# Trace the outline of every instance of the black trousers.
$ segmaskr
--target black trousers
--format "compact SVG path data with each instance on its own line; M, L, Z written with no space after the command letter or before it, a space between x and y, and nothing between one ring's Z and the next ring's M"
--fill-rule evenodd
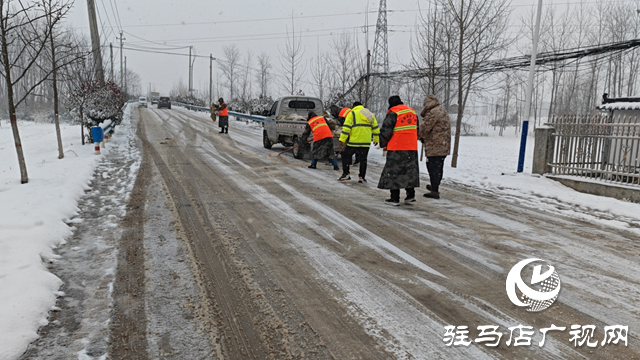
M439 192L439 186L441 182L443 175L443 171L444 163L446 156L434 156L430 157L427 157L428 161L427 164L427 168L429 175L430 179L431 191L434 192Z
M391 199L395 201L399 201L400 195L400 189L392 189L390 190L391 194ZM415 188L407 188L405 189L407 197L408 198L415 198Z
M352 160L354 153L359 161L359 177L365 178L366 174L367 166L367 160L368 154L370 147L355 147L347 146L341 155L342 157L343 174L349 174L350 167Z

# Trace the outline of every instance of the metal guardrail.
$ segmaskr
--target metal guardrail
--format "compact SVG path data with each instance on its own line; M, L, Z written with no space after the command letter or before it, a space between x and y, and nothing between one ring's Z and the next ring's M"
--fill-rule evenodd
M229 115L257 122L264 123L265 117L263 116L257 115L253 115L236 112L232 111L228 111Z
M210 108L192 105L179 102L172 102L172 106L173 105L184 107L188 109L189 110L195 110L199 111L210 112Z
M229 115L238 118L240 118L256 122L264 123L265 116L246 114L242 113L233 111L228 111ZM183 107L189 110L194 110L199 111L210 112L210 108L181 103L182 102L174 102L171 104Z
M581 116L555 116L548 125L555 128L554 141L554 155L553 162L549 164L552 169L552 173L556 175L568 175L603 180L609 182L623 184L640 184L640 122L636 116L613 116L603 115Z

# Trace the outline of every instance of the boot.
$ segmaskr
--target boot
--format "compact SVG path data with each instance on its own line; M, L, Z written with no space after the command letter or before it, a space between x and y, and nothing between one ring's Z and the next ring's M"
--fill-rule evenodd
M399 205L399 200L392 199L390 198L391 199L387 199L386 198L385 203L393 206L399 206L400 204Z
M342 174L342 176L337 180L340 181L347 181L351 180L350 175L351 174Z
M338 165L334 165L333 169L336 171L339 171L340 169Z
M311 169L316 169L317 168L316 165L312 165L314 164L310 165L307 167Z
M427 198L440 199L439 192L435 192L431 191L432 192L426 193L423 196Z
M224 133L224 128L222 128L222 130L218 133Z
M427 184L426 187L427 190L431 191L431 185L429 184Z
M228 127L225 127L224 130L227 135L228 133Z

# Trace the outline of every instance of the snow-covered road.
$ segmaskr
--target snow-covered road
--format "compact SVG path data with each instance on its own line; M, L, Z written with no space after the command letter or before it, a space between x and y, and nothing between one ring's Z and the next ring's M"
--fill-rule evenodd
M423 199L424 186L418 193L418 202L393 208L382 203L389 193L375 188L384 159L379 149L371 149L367 184L336 182L339 173L321 161L316 171L287 154L269 157L285 149L277 144L272 150L262 148L262 130L258 125L232 121L229 134L222 134L207 115L179 109L167 110L136 109L133 119L144 155L126 212L108 246L93 240L97 235L78 224L72 247L60 249L60 263L68 264L95 256L105 259L104 264L93 264L82 279L59 275L76 290L60 296L57 320L23 359L57 359L56 354L75 354L82 359L114 358L317 359L442 359L522 358L587 359L633 358L640 355L637 330L640 326L640 298L638 226L640 219L640 205L576 193L552 182L527 175L500 175L504 154L486 154L501 144L485 145L490 138L463 139L474 144L471 150L462 148L462 169L446 169L442 200ZM517 263L525 258L542 258L555 267L563 287L551 308L534 314L512 304L504 288L508 271ZM501 338L498 348L479 343L446 345L445 326L468 326L469 341L479 338L479 325L496 325ZM628 345L602 344L605 325L628 325ZM590 342L578 346L572 339L571 325L596 325ZM543 347L541 330L553 325L567 329L548 332ZM101 253L110 247L117 248L117 269L111 256ZM531 340L515 329L519 325L531 327ZM92 205L91 191L80 202L81 210ZM477 163L466 163L473 153L483 151ZM109 172L103 189L116 192L118 187L109 187ZM106 279L113 282L108 290L98 286ZM95 303L98 293L107 297Z
M211 120L183 110L166 111L141 110L142 136L149 159L155 164L166 187L201 274L209 279L207 291L217 311L213 317L222 355L232 358L247 353L258 359L264 356L327 358L453 358L544 358L619 357L638 353L637 338L640 286L634 274L640 267L636 257L640 252L635 233L536 209L526 196L520 205L517 194L492 194L454 186L445 187L441 201L428 201L419 195L419 202L393 209L382 204L388 193L374 188L381 168L372 161L366 185L336 182L338 173L322 163L318 170L306 169L307 163L288 156L268 157L283 148L262 149L260 128L233 121L229 136L221 134ZM552 308L540 313L529 313L511 304L505 292L505 279L510 268L522 259L540 257L556 267L563 284L561 295ZM630 329L629 347L607 345L597 349L573 346L568 331L549 334L543 348L538 346L541 336L538 330L552 325L570 327L575 324L597 326L595 339L602 338L604 325L627 325ZM504 337L498 350L481 344L447 347L443 341L446 325L469 326L471 339L478 336L477 326L498 325ZM520 325L532 326L535 332L531 346L506 346L511 327Z

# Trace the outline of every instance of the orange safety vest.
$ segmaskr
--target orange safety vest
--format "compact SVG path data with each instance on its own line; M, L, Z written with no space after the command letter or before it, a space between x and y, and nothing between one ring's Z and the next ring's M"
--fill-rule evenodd
M218 115L221 116L228 116L228 109L226 106L225 108L218 111ZM224 103L220 105L226 105L226 103L222 102Z
M346 118L351 111L351 109L347 107L343 108L342 108L339 113L339 117Z
M417 141L418 141L417 129L418 119L416 113L413 109L405 105L398 105L391 108L388 112L393 112L397 114L397 118L393 133L393 134L387 145L387 151L399 151L412 150L417 151L418 149Z
M316 116L307 121L312 131L314 137L313 140L315 142L326 138L333 137L333 135L323 116Z

